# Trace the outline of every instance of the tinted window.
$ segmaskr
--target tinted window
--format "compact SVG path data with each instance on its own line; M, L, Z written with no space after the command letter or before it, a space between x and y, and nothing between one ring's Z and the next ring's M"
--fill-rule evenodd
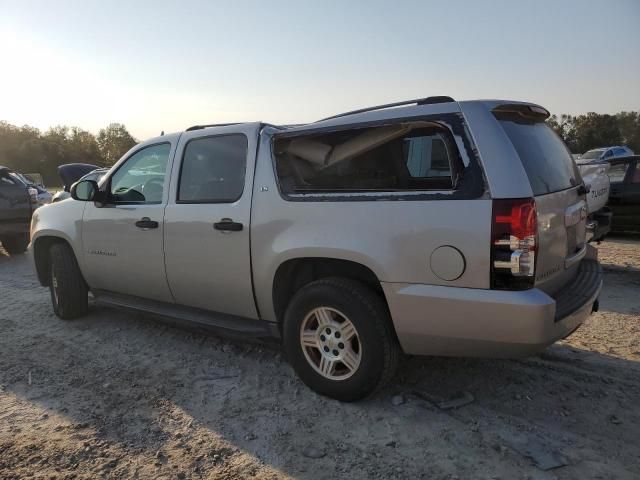
M622 182L624 179L628 170L630 163L621 163L617 164L611 166L608 172L609 177L611 182Z
M165 187L165 175L171 144L165 143L147 147L135 153L125 161L112 176L110 180L110 191L117 203L158 203L162 202L163 191Z
M424 135L405 139L405 143L404 148L407 168L411 177L416 178L443 177L451 178L451 171L447 149L443 138L437 135Z
M369 128L364 128L278 140L275 147L277 169L281 188L285 193L322 192L431 190L452 189L452 165L459 159L457 149L449 131L437 124L425 122L406 123Z
M188 203L211 203L234 202L240 198L244 188L247 151L248 146L247 139L244 135L221 136L200 138L189 141L185 149L181 169L178 196L178 201Z
M529 123L513 120L501 119L500 123L516 150L521 160L530 182L534 195L542 195L570 188L578 184L578 173L570 153L560 138L544 123Z
M603 158L611 158L613 155L613 150L608 150L605 154Z

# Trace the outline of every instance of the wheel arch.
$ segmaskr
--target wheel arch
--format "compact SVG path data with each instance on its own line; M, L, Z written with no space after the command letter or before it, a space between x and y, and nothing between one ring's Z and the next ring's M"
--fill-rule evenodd
M372 269L358 262L338 258L318 257L301 257L289 259L280 264L276 270L272 285L272 301L276 321L281 324L288 304L293 295L301 288L315 280L330 277L343 277L359 281L378 294L386 305L386 299L379 279Z
M42 286L49 286L50 249L52 245L59 243L67 244L70 247L77 259L76 253L68 239L55 235L48 234L44 235L40 235L32 241L33 258L38 279Z

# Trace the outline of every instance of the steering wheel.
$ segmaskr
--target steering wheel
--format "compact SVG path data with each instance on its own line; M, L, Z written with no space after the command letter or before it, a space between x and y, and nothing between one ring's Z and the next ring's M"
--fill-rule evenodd
M142 188L142 192L144 196L146 201L160 201L162 196L164 179L162 178L151 178L143 184Z

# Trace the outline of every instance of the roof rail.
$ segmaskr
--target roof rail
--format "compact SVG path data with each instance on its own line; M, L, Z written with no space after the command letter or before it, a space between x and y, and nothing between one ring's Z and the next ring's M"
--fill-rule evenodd
M455 100L448 96L433 96L425 98L410 100L380 105L351 111L339 114L318 120L318 122L366 112L401 106L414 104L417 105L422 105L442 103L455 102Z
M208 124L204 125L198 125L192 126L186 129L185 131L191 131L198 130L211 127L219 127L242 124L246 122L234 122L232 123Z

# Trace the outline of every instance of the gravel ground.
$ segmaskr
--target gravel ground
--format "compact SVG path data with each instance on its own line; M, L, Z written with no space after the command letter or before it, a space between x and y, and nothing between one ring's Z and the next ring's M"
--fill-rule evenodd
M278 478L327 479L331 478L530 479L640 478L640 241L629 237L605 241L599 248L606 275L600 309L573 336L534 357L518 360L406 358L395 382L375 398L355 404L342 404L316 395L300 383L275 347L236 343L158 322L152 318L95 305L87 318L66 323L53 316L48 291L38 285L27 256L9 257L0 251L0 479L27 478ZM465 392L460 408L442 409L438 402L458 397L459 392Z

